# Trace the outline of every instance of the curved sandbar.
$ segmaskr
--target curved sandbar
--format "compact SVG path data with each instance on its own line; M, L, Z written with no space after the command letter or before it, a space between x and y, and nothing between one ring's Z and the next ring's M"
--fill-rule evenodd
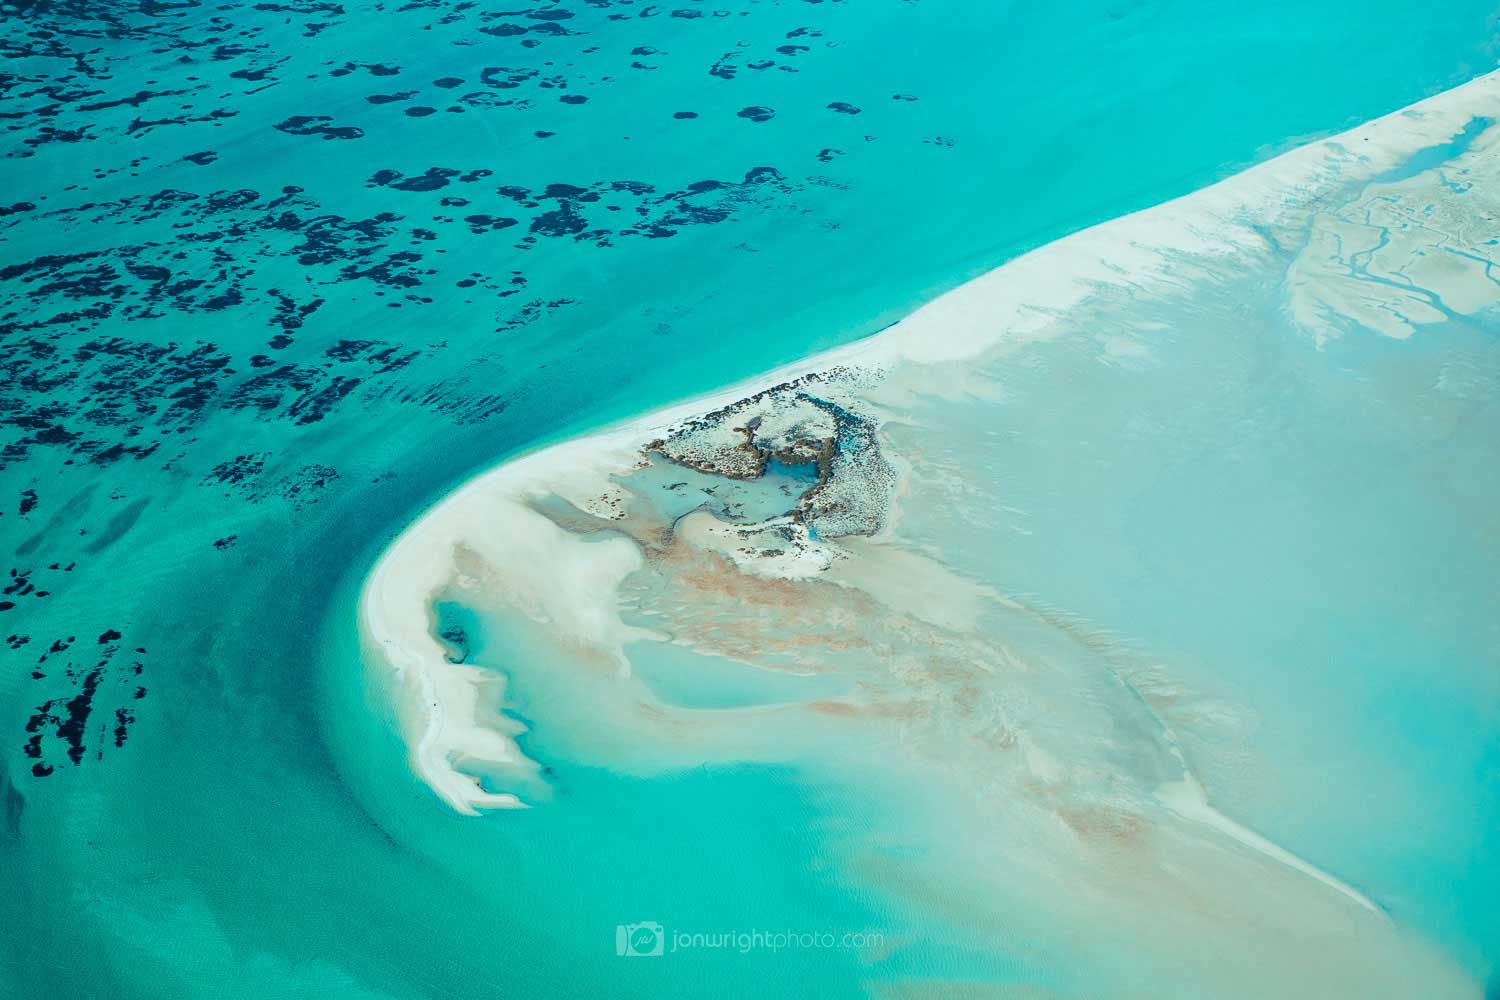
M1101 940L1121 921L1158 958L1202 936L1183 976L1217 996L1269 982L1265 956L1287 957L1286 995L1404 995L1471 996L1473 983L1394 926L1360 890L1220 813L1191 766L1179 730L1234 721L1235 706L1195 709L1181 685L1065 611L1002 590L965 551L987 543L1007 496L993 474L988 412L1007 392L996 366L1071 337L1089 338L1089 361L1124 369L1149 363L1163 317L1182 304L1233 322L1240 295L1275 288L1278 350L1288 335L1309 360L1336 336L1410 337L1423 323L1476 313L1500 300L1478 207L1500 207L1490 119L1500 115L1500 77L1492 75L1341 135L1294 151L1197 193L1051 243L941 297L879 334L723 391L509 461L455 491L408 528L377 562L361 595L360 622L372 669L392 693L415 772L460 813L528 804L543 778L518 745L519 724L502 716L506 674L542 674L577 693L579 751L593 764L649 776L712 761L784 761L860 788L903 788L941 855L964 859L962 905L981 910L990 896ZM707 676L728 660L778 674L842 677L843 689L775 703L685 707L641 671L669 651ZM539 636L537 662L482 666L457 662L438 635L435 604L456 594ZM1004 843L1004 861L975 844ZM964 922L981 925L991 914L964 912Z
M894 366L931 366L968 359L1054 332L1053 319L1112 285L1150 291L1189 281L1205 260L1264 253L1274 232L1307 226L1322 193L1378 177L1418 150L1446 141L1476 117L1500 114L1500 76L1491 74L1403 110L1287 153L1191 195L1088 229L1030 252L940 297L879 334L701 398L682 402L612 428L512 460L466 484L428 511L387 549L369 575L360 604L360 630L380 653L370 668L389 673L415 771L447 802L459 811L518 804L513 795L487 793L463 768L463 760L508 766L524 760L511 739L475 721L479 685L491 679L482 669L451 662L432 633L429 600L452 575L454 547L469 546L510 567L506 582L533 612L561 622L587 640L616 648L633 637L611 608L614 585L635 565L625 545L597 545L584 552L523 502L548 491L581 496L609 492L608 476L637 462L645 446L685 420L803 375L841 367L856 369L873 384ZM1317 307L1298 303L1311 320Z

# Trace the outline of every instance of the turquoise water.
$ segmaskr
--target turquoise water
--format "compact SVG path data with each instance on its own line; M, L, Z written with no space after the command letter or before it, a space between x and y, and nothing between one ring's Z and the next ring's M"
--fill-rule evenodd
M630 651L633 662L640 663L643 678L656 696L666 703L685 708L738 708L835 697L846 692L848 684L842 679L815 675L777 674L720 657L695 655L676 646L659 644L654 647Z
M1003 405L976 403L955 417L944 402L945 422L976 431L936 444L924 433L919 444L931 464L961 461L976 481L993 484L1004 505L906 507L901 528L920 544L940 546L947 565L1063 614L1136 669L1156 668L1182 689L1163 711L1179 727L1189 759L1224 811L1372 895L1399 921L1426 928L1480 970L1493 969L1500 926L1493 900L1500 891L1500 713L1495 662L1493 497L1497 489L1496 397L1478 386L1440 392L1443 371L1500 372L1492 321L1427 326L1411 341L1349 335L1318 351L1287 329L1276 282L1257 274L1221 285L1186 308L1141 309L1153 330L1148 355L1122 365L1100 365L1100 344L1116 332L1127 335L1140 313L1022 353L993 370L1007 397ZM957 548L943 542L959 531L989 543Z
M1497 960L1496 707L1493 498L1497 493L1495 290L1482 220L1496 202L1497 80L1490 78L1169 207L1111 224L1015 262L864 344L764 376L754 387L498 466L425 511L370 572L360 610L375 701L401 706L405 737L422 778L459 811L501 792L570 819L586 839L612 827L617 803L578 772L670 789L702 814L733 815L748 772L817 794L818 823L789 871L776 840L676 843L649 888L605 876L583 912L615 913L646 897L676 933L715 912L673 906L734 893L745 864L762 879L828 873L878 940L852 967L825 956L818 990L945 996L959 982L1002 996L1482 996ZM787 914L843 934L852 915L807 885L779 884L751 908L728 902L717 912L779 927ZM425 607L440 594L440 623L461 607L464 655L485 668L478 717L456 693L473 681L434 651ZM1083 300L1045 283L1049 271L1072 268L1092 281ZM436 680L432 694L390 681L395 668ZM947 332L966 336L946 359L925 338ZM781 464L819 454L816 482ZM619 941L654 940L626 919ZM1347 147L1384 151L1375 162L1346 157ZM682 780L735 773L691 790Z
M0 8L6 53L0 312L5 347L4 544L13 581L3 599L0 920L0 995L89 997L857 994L857 954L692 955L689 976L614 959L616 922L878 928L903 943L893 971L978 974L992 961L960 940L929 941L910 915L840 884L827 862L873 802L831 800L771 767L642 780L557 761L572 801L470 821L451 814L411 777L380 700L365 691L351 624L359 580L387 539L450 486L519 449L681 397L880 328L932 295L1062 233L1200 186L1296 141L1392 110L1494 66L1492 8L1475 2L1416 12L1404 4L1095 4L1045 7L926 3L685 5L683 17L630 4L548 5L513 14L460 5L16 5ZM1452 859L1349 835L1348 852L1425 926L1480 938L1493 879L1458 877L1465 859L1494 857L1490 817L1446 815L1477 838ZM1445 776L1493 773L1494 747L1433 748L1424 738L1465 704L1412 679L1349 707L1323 740L1428 694L1401 749ZM1170 594L1094 592L1084 574L1058 586L1080 610L1166 632ZM1422 562L1429 583L1455 595L1442 612L1472 623L1486 578L1460 540L1433 524L1433 542L1460 570ZM1437 657L1429 631L1392 626L1359 638L1372 658ZM1328 841L1315 816L1286 815L1278 836ZM1368 542L1381 528L1356 518L1319 544ZM1271 788L1236 794L1275 815Z

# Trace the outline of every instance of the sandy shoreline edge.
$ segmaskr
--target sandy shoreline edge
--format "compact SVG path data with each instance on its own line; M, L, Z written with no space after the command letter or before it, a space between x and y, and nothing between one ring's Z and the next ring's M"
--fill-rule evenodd
M1269 243L1260 223L1334 186L1372 180L1420 149L1447 141L1476 116L1500 115L1500 74L1492 73L1325 140L1310 143L1180 198L1093 226L1027 253L933 300L880 333L727 387L513 459L461 485L406 528L376 561L361 591L358 618L368 668L393 699L412 768L442 800L461 813L525 805L516 795L484 789L474 772L532 767L511 737L485 725L498 675L470 665L452 663L432 633L431 599L454 576L454 547L464 545L514 568L514 598L530 615L561 624L591 642L617 647L634 636L606 603L618 582L638 565L628 542L579 545L530 511L524 500L544 492L591 497L609 489L608 476L635 463L641 446L680 421L806 373L842 366L880 373L899 365L930 365L972 358L995 346L1043 336L1054 317L1085 302L1102 286L1152 287L1174 282L1173 267L1184 255L1222 257L1262 251ZM1340 889L1371 905L1340 882Z

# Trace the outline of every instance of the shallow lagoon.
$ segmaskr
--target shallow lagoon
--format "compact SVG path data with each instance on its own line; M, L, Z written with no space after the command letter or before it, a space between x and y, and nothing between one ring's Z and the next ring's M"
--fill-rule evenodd
M777 771L657 784L596 774L590 802L609 803L621 853L589 866L584 811L463 822L405 775L404 755L374 699L366 701L347 634L358 582L390 535L456 482L539 440L600 425L876 329L937 292L1063 232L1195 187L1295 140L1399 107L1491 66L1488 5L1448 5L1426 25L1404 4L1240 8L1142 4L1082 10L929 4L757 6L734 22L660 17L610 39L601 63L571 72L615 80L574 106L535 86L527 108L411 117L408 105L446 106L435 80L579 59L598 35L554 36L533 49L447 7L311 9L64 7L7 18L7 104L23 112L0 170L10 197L39 207L0 218L6 268L47 255L97 251L116 274L96 284L67 266L3 279L7 344L27 342L8 383L22 407L80 439L12 426L4 476L13 486L0 535L34 588L9 609L2 669L5 864L0 880L0 995L462 995L660 992L660 971L595 964L611 947L624 903L661 901L655 919L716 921L720 911L674 911L649 887L734 887L730 900L769 920L797 904L842 927L901 922L810 875L760 902L747 871L797 869L821 856L820 816L860 812L791 788ZM710 176L734 183L761 164L780 167L794 189L733 203L728 222L611 252L563 236L520 250L511 231L474 233L439 191L394 191L368 181L383 168L418 178L431 167L495 169L487 189L642 178L668 193ZM302 234L260 225L290 184L299 218L402 216L345 249L405 253L410 229L433 227L410 299L356 259L300 260ZM636 847L661 843L660 815L682 825L667 854L734 830L765 850L761 869L723 863L701 882L652 881ZM54 773L32 778L26 725L41 704L77 694L119 630L76 766L53 727L39 750ZM758 58L807 21L841 44L786 70L708 78L705 69L746 37ZM855 990L851 964L762 962L773 989ZM197 198L245 188L259 197L209 214L140 204L165 190ZM982 969L964 946L920 943L902 970ZM291 116L322 114L364 130L356 142L278 130ZM751 991L745 964L711 963L692 987ZM203 290L152 300L156 277L124 265L164 266ZM630 49L643 42L672 53L661 68L629 75ZM28 330L11 325L109 306L113 315ZM578 926L581 886L598 884L597 926ZM778 117L760 124L736 116L744 105L774 106ZM259 355L296 368L296 378L268 380ZM93 454L155 444L156 451L95 464ZM415 85L423 95L402 104L367 101ZM125 744L115 747L116 710L134 713ZM25 142L86 125L87 140ZM101 72L71 82L76 51ZM524 295L500 298L518 269L530 282ZM40 662L41 651L72 636L72 653ZM1451 699L1434 698L1436 718L1464 717ZM1471 924L1442 906L1424 924ZM517 214L507 198L464 213ZM668 118L691 93L700 118ZM133 649L147 649L140 683L128 671ZM334 635L327 658L311 639L327 626ZM859 117L828 110L835 99L859 104ZM579 29L606 25L598 12L580 12ZM388 346L418 359L390 369ZM120 353L82 350L119 336ZM1433 886L1454 870L1433 858ZM290 314L268 289L294 295Z
M1493 77L1160 209L1094 229L986 276L868 342L705 400L521 458L466 485L416 523L376 565L360 607L374 683L397 705L415 769L457 810L523 801L548 810L562 760L651 780L754 764L821 791L822 823L807 864L878 907L883 948L861 955L864 990L939 996L953 980L1071 995L1476 995L1489 967L1494 883L1492 533L1497 379L1483 217L1497 190L1487 113L1496 100ZM653 678L691 668L709 693L750 666L843 681L843 689L776 703L663 698ZM486 610L507 648L457 673L432 653L422 602L447 585L454 600ZM709 882L721 864L712 841L682 846L673 863ZM793 500L775 463L816 457L819 477ZM685 485L708 475L721 481L734 504ZM518 708L527 728L485 718L501 704ZM760 490L761 519L738 501ZM664 476L663 459L696 471Z

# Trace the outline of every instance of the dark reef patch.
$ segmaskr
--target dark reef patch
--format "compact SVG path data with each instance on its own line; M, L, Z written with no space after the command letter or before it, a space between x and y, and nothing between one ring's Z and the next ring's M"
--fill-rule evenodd
M140 683L147 651L139 646L127 652L119 641L124 637L119 629L107 628L100 633L89 657L73 651L75 636L55 640L36 661L32 676L35 682L51 681L65 689L39 703L25 724L26 739L21 751L32 762L31 773L36 777L48 777L65 761L76 767L92 752L94 759L101 759L107 747L122 748L136 719L132 705L146 697L146 688ZM96 706L101 701L110 706L96 716ZM60 670L54 670L50 664L58 659L64 661ZM95 717L106 719L95 724Z
M278 130L294 135L309 136L319 136L326 140L340 139L345 140L362 138L364 134L363 130L354 126L337 126L325 124L332 121L330 116L294 116L283 121L275 126Z
M528 341L570 332L568 315L599 307L596 289L555 278L564 257L592 253L602 274L649 241L714 238L726 253L752 253L734 227L755 215L795 224L815 211L808 180L786 173L825 144L766 129L708 175L683 173L680 161L621 176L578 154L584 128L606 112L623 116L616 142L643 145L665 116L629 90L632 80L705 87L705 119L736 108L753 123L774 117L764 83L795 71L838 41L811 25L790 30L778 5L648 8L612 0L488 9L469 0L409 0L356 12L333 0L197 3L192 0L60 0L16 8L0 75L0 123L12 185L0 210L1 466L13 483L1 529L13 552L0 594L6 668L35 686L25 743L32 772L43 776L120 748L148 704L119 643L53 642L40 662L30 657L43 643L97 617L83 597L119 588L121 613L81 634L150 637L154 671L185 662L181 647L163 652L139 610L171 595L175 582L128 594L119 582L141 540L170 534L220 573L311 522L308 513L370 478L344 457L362 425L414 424L428 433L496 421L528 390L495 374L531 366ZM369 28L375 18L384 37L420 39L435 60L403 69ZM674 44L641 45L643 16L671 17ZM179 521L185 491L205 518ZM450 332L457 305L475 328ZM702 41L729 27L743 40ZM872 108L882 92L850 95ZM484 136L506 138L487 153Z

